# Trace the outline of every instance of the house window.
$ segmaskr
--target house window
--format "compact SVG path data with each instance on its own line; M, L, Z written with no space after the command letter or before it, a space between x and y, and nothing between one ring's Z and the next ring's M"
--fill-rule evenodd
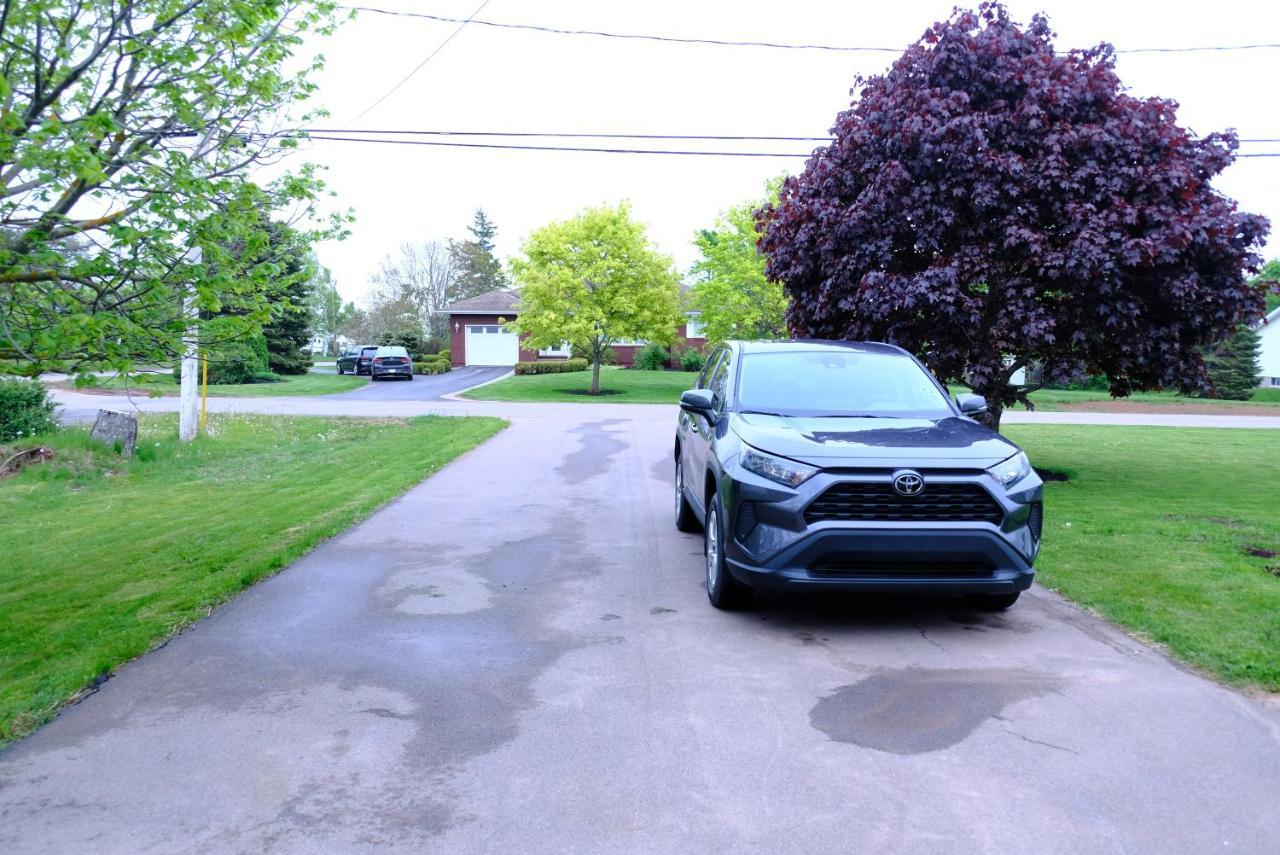
M625 339L618 339L611 344L614 346L623 346L628 347L633 346L638 347L642 347L647 344L647 340Z
M705 338L705 327L697 315L688 315L686 321L686 332L685 336L687 339L698 338Z
M546 357L571 357L572 349L570 342L563 342L556 346L539 350L539 356Z
M497 334L502 332L502 327L495 325L468 325L466 329L469 334Z
M1275 387L1280 387L1280 377L1270 377L1269 380L1270 386Z

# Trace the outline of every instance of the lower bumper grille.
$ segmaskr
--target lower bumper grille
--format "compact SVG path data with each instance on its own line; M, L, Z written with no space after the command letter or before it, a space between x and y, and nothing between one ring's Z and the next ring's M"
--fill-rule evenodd
M976 484L945 484L931 483L917 496L905 497L897 494L889 484L869 483L844 483L831 486L805 510L806 523L830 521L861 521L980 522L997 523L1004 517L1001 508L984 488Z
M891 564L879 565L873 564L836 562L818 564L809 569L812 576L852 578L891 577L942 577L965 578L987 578L992 576L994 572L993 567L970 564L960 565L936 564Z

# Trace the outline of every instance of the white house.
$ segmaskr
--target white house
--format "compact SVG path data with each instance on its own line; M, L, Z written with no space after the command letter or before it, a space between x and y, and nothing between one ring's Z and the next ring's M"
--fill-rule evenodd
M1267 314L1259 328L1260 348L1259 365L1261 378L1260 383L1262 387L1280 387L1280 308L1276 308Z

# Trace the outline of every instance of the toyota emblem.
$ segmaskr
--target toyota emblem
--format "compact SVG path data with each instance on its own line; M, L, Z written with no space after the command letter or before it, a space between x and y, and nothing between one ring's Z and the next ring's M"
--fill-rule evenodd
M919 473L911 470L905 470L895 473L892 484L894 491L903 497L912 497L920 494L924 488L924 479Z

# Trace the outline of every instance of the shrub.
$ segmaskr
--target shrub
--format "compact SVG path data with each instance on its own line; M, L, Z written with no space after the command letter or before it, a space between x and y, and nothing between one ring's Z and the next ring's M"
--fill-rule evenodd
M277 373L270 371L263 371L254 374L250 382L255 383L273 383L282 381L282 377Z
M576 358L571 358L564 360L541 360L533 362L519 362L514 367L514 373L518 375L531 375L574 372L587 370L589 364L586 359Z
M438 351L436 355L443 358L447 361L451 359L451 353L449 348L443 348Z
M377 343L383 346L403 346L409 354L419 353L424 350L424 340L420 334L410 329L402 329L393 331L384 332Z
M655 371L664 369L670 357L669 351L661 345L656 343L651 343L646 345L637 353L634 365L636 369Z
M54 402L49 398L48 391L40 382L21 378L0 378L0 442L54 431L57 427Z
M257 376L267 371L266 365L250 347L242 345L229 345L210 355L208 361L208 382L213 385L254 383ZM180 369L174 371L175 377L180 377Z
M684 371L693 372L699 372L705 367L706 359L706 355L702 352L694 348L689 348L684 351L680 358L680 366Z
M434 375L446 373L450 370L450 365L446 362L441 361L437 359L430 359L423 361L413 362L413 368L414 374L423 375Z

